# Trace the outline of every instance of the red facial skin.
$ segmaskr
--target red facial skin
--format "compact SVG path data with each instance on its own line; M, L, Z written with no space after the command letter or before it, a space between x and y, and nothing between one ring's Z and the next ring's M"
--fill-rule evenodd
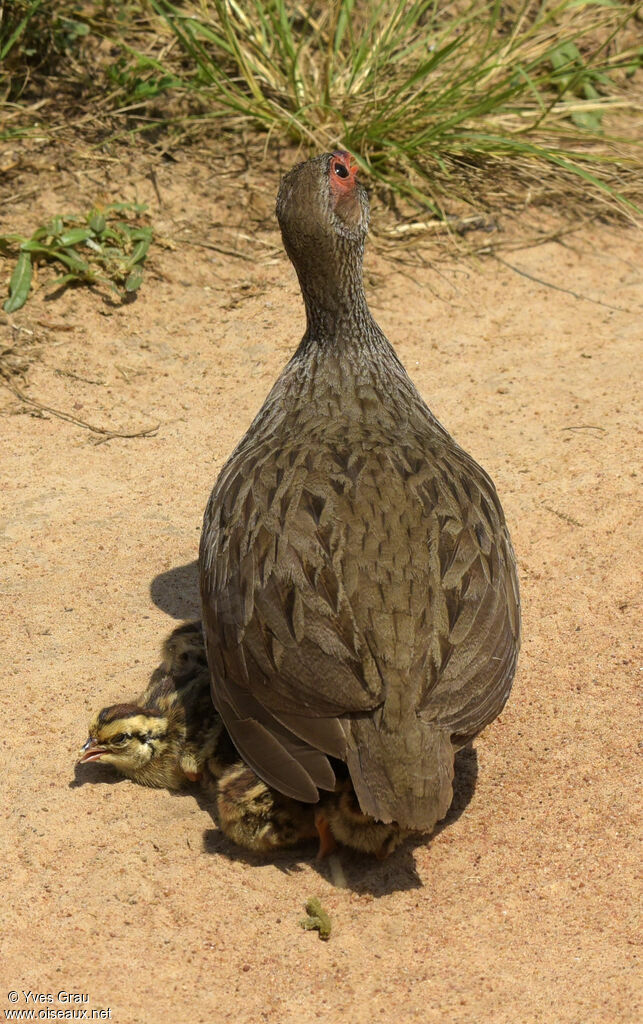
M345 151L335 151L332 156L330 170L331 182L331 186L335 195L339 195L346 194L352 190L358 170L358 165L350 154Z
M335 213L346 223L350 226L356 226L360 218L360 206L358 194L355 186L358 169L358 165L347 151L337 151L332 154L330 169L330 183Z

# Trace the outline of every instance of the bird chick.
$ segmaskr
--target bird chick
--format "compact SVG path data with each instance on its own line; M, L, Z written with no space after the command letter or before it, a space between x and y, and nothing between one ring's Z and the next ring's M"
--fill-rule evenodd
M200 622L187 622L171 632L163 644L162 662L152 675L145 691L132 703L119 703L103 708L90 723L89 736L79 754L78 763L105 763L139 784L175 790L192 781L200 781L204 792L213 798L218 827L235 845L264 854L293 847L315 838L319 840L318 859L334 851L339 843L383 859L397 847L406 834L395 824L383 824L361 813L349 779L342 780L334 793L325 794L317 807L289 798L266 784L240 759L211 700L209 672Z
M78 764L98 762L112 766L122 774L143 785L174 790L201 777L205 760L211 760L213 773L221 757L220 772L236 755L210 697L209 675L200 622L190 622L179 627L165 640L161 665L154 671L146 689L135 702L115 704L104 708L94 717L89 728L89 736L79 754Z
M318 836L313 808L308 804L301 803L285 796L267 785L243 762L239 760L221 774L217 781L216 803L217 821L222 831L237 845L256 852L269 853L279 849L289 848Z
M334 793L323 795L315 812L315 824L319 840L318 860L330 853L340 844L360 852L376 856L380 860L386 859L403 841L411 832L402 828L396 823L383 823L366 814L361 811L354 789L348 778L338 784Z
M410 833L395 823L382 823L361 812L350 779L343 779L332 794L324 794L315 806L285 796L265 783L243 761L238 760L216 777L215 788L217 822L222 831L237 845L256 852L267 853L296 846L311 839L318 839L318 861L334 852L340 845L382 859L387 858ZM210 761L205 772L213 772Z

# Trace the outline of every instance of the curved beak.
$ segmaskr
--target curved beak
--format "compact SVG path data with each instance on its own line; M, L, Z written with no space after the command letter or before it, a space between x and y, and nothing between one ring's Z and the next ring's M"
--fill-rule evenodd
M99 760L107 750L104 746L102 746L93 738L89 737L79 752L78 764Z

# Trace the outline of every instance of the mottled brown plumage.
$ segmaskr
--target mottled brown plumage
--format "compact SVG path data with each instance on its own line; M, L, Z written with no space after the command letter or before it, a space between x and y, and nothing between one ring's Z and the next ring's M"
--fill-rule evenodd
M246 434L222 469L206 510L200 552L202 607L214 701L243 759L270 785L296 800L314 802L337 783L328 755L346 762L362 813L401 829L430 830L452 801L453 754L498 715L509 695L519 647L519 595L514 557L501 506L491 479L439 424L420 396L368 309L362 286L362 257L368 222L368 202L347 154L327 154L296 167L282 182L276 206L285 246L297 271L306 307L307 333Z

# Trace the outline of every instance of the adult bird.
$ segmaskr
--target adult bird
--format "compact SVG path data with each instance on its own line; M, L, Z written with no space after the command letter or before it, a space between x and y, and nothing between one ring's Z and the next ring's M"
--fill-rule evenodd
M270 785L295 800L315 803L322 791L335 789L337 761L346 763L361 812L383 823L395 822L404 830L430 831L451 803L454 754L499 714L509 695L519 648L520 614L515 560L501 505L490 477L449 435L427 407L369 310L363 290L362 263L369 218L368 199L350 155L340 150L297 165L281 182L276 210L286 251L298 274L308 322L302 341L218 477L206 509L200 549L202 611L214 703L243 759Z

